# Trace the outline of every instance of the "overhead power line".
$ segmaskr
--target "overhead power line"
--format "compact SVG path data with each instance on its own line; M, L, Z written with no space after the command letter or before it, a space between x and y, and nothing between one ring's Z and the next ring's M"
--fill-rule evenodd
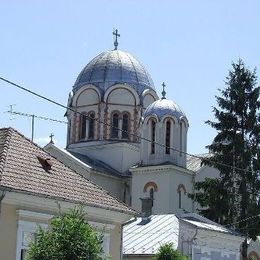
M92 118L88 115L82 113L73 109L73 108L66 106L52 99L37 93L31 90L13 82L5 78L1 77L0 76L0 80L1 80L22 90L49 102L60 107L73 112L80 115L84 115L87 118L93 120L93 119L97 122L104 125L108 126L117 130L128 134L129 135L148 142L153 143L159 146L170 149L170 150L184 154L189 156L195 158L202 160L207 161L213 164L214 165L215 164L233 169L234 169L250 173L254 173L253 171L247 170L234 166L233 166L219 162L214 161L208 158L188 153L180 150L176 148L166 146L166 145L160 143L138 135L133 133L130 133L126 130L121 129L110 124L100 120L96 118Z

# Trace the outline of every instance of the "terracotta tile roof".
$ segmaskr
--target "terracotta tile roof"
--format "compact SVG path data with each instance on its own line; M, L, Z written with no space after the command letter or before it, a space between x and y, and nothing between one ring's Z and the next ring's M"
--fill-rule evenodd
M11 128L2 128L0 131L0 189L3 188L18 192L27 193L38 196L43 196L67 201L77 203L82 203L90 206L104 208L115 211L118 211L130 214L135 214L136 212L123 203L119 201L107 192L90 181L84 178L75 172L53 157L48 153L15 130ZM49 158L52 165L50 170L44 170L43 163L39 157L46 159Z

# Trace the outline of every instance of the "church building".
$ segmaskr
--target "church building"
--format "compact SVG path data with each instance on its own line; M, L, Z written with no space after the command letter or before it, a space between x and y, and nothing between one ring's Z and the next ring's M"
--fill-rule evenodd
M184 112L174 101L167 99L165 89L165 84L163 83L161 96L156 90L152 78L142 63L129 53L118 49L118 33L116 29L115 36L114 49L102 52L95 57L82 69L77 78L72 90L69 94L67 111L65 115L68 121L66 150L60 149L51 142L44 148L53 155L78 173L102 187L116 197L140 212L142 207L142 202L149 201L152 214L160 214L194 212L196 207L187 194L193 192L193 185L195 181L202 180L207 176L213 177L218 175L217 170L201 165L201 159L187 156L187 136L189 125L188 120Z

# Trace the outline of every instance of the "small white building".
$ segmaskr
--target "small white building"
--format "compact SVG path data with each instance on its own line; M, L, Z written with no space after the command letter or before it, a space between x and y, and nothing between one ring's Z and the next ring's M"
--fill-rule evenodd
M152 215L147 218L137 218L132 222L124 226L123 233L123 249L124 259L140 260L143 259L150 260L156 253L161 245L168 243L172 243L174 248L179 250L182 254L187 256L193 260L240 260L240 246L244 239L243 237L220 225L196 214L191 213L178 216L174 214L158 215Z

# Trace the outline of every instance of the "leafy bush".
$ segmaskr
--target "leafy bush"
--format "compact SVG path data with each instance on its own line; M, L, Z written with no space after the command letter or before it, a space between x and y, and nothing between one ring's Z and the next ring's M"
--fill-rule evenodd
M87 222L81 208L77 208L66 214L61 214L53 218L51 221L48 229L39 228L35 236L35 241L31 243L28 251L26 255L26 260L79 260L83 259L100 260L102 252L102 235L99 235Z
M154 258L154 260L188 260L188 258L187 257L182 255L179 251L174 249L172 243L168 243L161 246L160 247L157 253Z

